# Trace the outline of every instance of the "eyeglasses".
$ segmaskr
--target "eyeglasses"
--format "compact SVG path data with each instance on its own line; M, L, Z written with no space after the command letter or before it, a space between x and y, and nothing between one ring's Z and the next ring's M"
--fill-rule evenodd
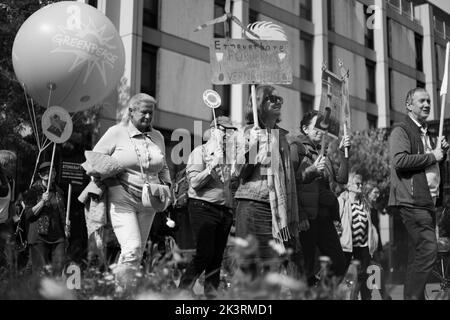
M283 98L279 96L273 95L268 95L264 100L264 102L269 101L272 103L276 103L283 104Z

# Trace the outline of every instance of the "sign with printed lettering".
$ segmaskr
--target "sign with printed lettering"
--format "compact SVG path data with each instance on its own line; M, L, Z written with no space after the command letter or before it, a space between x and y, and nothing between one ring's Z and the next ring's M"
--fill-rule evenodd
M211 78L212 83L217 85L234 84L291 84L293 79L290 51L288 41L257 40L239 39L214 38L210 47Z
M82 185L87 177L85 173L85 171L81 166L81 164L77 163L62 161L61 164L61 170L60 168L61 175L61 179L66 181L71 184Z

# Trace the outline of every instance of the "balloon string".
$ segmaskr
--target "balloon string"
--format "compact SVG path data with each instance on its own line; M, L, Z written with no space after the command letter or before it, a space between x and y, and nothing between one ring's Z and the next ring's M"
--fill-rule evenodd
M43 151L48 148L51 144L52 142L47 139L46 139L44 143L46 143L45 146L43 146L42 152Z
M30 106L26 93L25 87L23 87L25 99L27 107L27 111L28 111L30 117L31 125L33 133L34 136L38 147L40 149L39 141L37 135L37 129L34 124L35 124L33 118Z
M31 176L31 180L29 188L31 188L34 182L34 179L36 174L37 168L40 158L41 154L43 150L39 149L39 151L35 165L32 177Z
M37 137L38 139L38 144L40 140L40 137L37 123L36 114L34 106L34 101L35 100L31 99L31 103L33 115L33 120L35 125ZM42 148L42 145L39 145L39 148Z

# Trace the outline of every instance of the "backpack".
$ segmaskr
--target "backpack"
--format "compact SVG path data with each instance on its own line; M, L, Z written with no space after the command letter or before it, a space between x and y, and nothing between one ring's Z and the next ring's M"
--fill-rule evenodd
M177 209L183 208L187 207L188 196L188 192L189 186L186 174L186 168L184 168L177 173L175 179L175 183L173 189L173 196L174 200L173 207Z

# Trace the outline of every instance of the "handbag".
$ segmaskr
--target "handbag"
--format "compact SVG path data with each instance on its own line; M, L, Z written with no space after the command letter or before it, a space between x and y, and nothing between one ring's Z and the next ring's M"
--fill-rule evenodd
M144 180L144 184L142 188L141 198L142 206L149 208L153 208L157 212L161 212L167 209L170 203L171 199L171 195L169 186L161 184L150 183L144 173L143 166L141 161L141 157L140 153L132 139L130 135L129 136L130 140L135 150L138 159L141 172L142 179Z

